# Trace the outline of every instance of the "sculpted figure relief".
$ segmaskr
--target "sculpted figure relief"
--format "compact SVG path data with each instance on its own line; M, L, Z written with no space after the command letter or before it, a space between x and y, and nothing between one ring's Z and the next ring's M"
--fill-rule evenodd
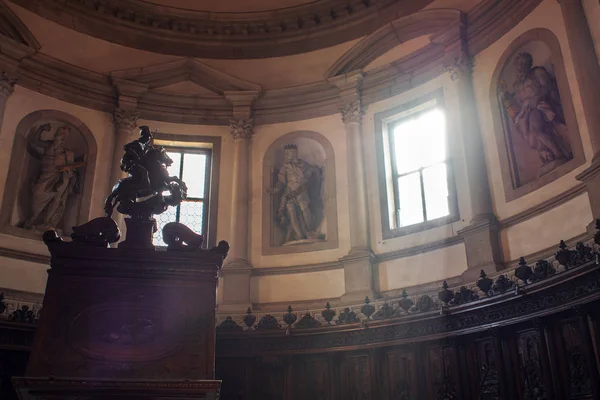
M566 124L556 80L552 73L543 66L534 66L533 57L529 52L521 52L516 55L513 61L516 72L516 78L512 85L513 92L509 91L506 81L501 79L498 83L498 92L507 122L507 126L520 134L528 147L536 151L542 165L537 172L538 177L546 173L569 160L573 157L569 142L566 138Z
M299 158L297 144L284 145L284 162L276 172L275 186L267 191L273 195L273 204L277 208L276 223L285 230L285 237L282 245L289 245L325 241L325 235L317 229L323 217L323 204L322 193L323 181L321 168L311 164Z
M50 124L45 124L38 128L29 142L29 150L32 155L40 160L40 170L33 183L30 213L27 219L22 226L29 229L39 228L43 230L56 228L61 220L65 211L65 206L69 196L78 190L79 182L78 169L85 165L83 157L76 157L74 152L65 147L70 134L70 126L61 126L53 133Z

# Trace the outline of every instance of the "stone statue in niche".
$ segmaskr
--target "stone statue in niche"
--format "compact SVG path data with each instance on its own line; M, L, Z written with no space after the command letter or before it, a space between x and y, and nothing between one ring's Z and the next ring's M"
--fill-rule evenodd
M274 244L285 246L320 242L326 240L326 234L321 227L324 218L323 183L323 171L322 167L305 161L299 158L297 144L288 144L283 147L283 160L274 173L274 186L267 191L272 195L275 219L275 223L283 230L282 240Z
M515 185L517 187L534 180L555 169L573 158L571 147L568 136L564 112L556 80L550 61L551 51L541 42L534 42L527 46L529 51L519 51L511 58L501 73L498 83L498 93ZM540 61L534 66L534 53ZM513 87L509 90L509 82Z
M81 179L79 171L85 164L85 153L79 154L66 147L71 133L71 128L67 125L61 125L53 132L52 125L48 123L38 127L30 137L28 141L28 152L39 161L39 172L31 174L32 185L29 193L30 199L28 215L22 224L23 228L44 230L57 228L63 218L67 202L70 196L77 193L81 186Z

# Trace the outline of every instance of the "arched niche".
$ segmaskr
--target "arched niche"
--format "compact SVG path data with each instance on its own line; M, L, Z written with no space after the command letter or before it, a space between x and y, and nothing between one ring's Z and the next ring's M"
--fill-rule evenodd
M559 41L550 30L539 28L525 32L507 47L499 61L492 78L490 94L494 126L506 201L511 201L534 191L561 177L584 163L585 158L566 74ZM535 93L544 94L537 100L533 100ZM525 68L527 57L531 63L531 68Z
M87 221L90 211L90 203L97 153L97 146L94 136L88 127L78 119L66 113L55 110L38 110L23 118L18 125L15 133L8 174L0 214L0 225L5 233L39 239L43 230L51 227L66 235L71 233L72 228Z
M330 142L321 134L311 131L295 131L278 138L268 147L263 160L263 180L262 203L263 208L262 231L262 254L267 255L309 252L337 248L338 242L335 160L334 150ZM294 148L300 161L286 160L286 153L294 153ZM303 176L306 182L294 182Z

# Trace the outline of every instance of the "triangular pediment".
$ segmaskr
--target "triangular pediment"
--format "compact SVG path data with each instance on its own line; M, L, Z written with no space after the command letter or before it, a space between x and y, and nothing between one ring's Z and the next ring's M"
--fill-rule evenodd
M31 32L3 0L0 0L0 34L11 39L20 44L31 48L35 50L40 50L40 45Z
M156 89L157 92L172 94L189 95L214 95L214 92L192 81L188 80L161 87Z
M213 94L222 95L226 92L239 91L260 91L260 86L229 75L206 65L196 59L187 58L179 60L151 66L111 72L112 79L125 80L148 86L148 90L164 91L181 90L180 94L191 94L184 91L188 90L196 91L196 94ZM189 83L193 83L192 87Z

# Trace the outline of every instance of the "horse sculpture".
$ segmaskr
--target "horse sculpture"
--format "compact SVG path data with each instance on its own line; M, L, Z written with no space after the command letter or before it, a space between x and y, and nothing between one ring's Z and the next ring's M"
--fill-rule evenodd
M124 146L125 154L121 161L121 169L130 175L126 178L119 180L106 200L104 209L107 217L111 217L116 206L117 211L137 219L146 219L155 214L160 214L166 211L169 206L176 206L187 197L187 188L184 182L175 176L170 176L167 169L173 162L163 147L150 145L152 137L148 127L144 126L141 130L140 138Z

